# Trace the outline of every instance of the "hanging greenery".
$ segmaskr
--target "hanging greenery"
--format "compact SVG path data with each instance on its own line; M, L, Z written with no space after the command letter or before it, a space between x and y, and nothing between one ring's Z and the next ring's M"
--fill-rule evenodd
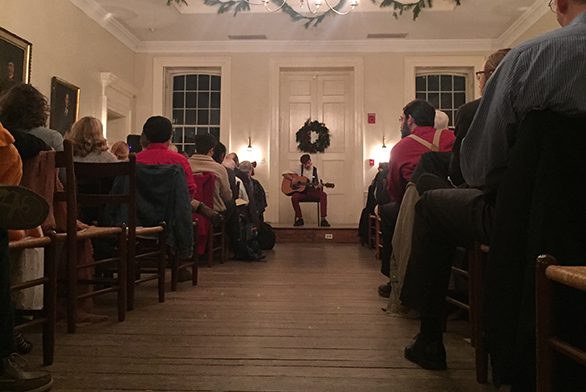
M310 153L315 153L319 152L323 153L326 148L330 146L330 138L329 131L325 124L318 121L311 121L309 118L302 127L296 132L296 140L298 143L298 149L303 152Z
M382 8L393 7L393 15L396 19L405 12L412 11L413 15L413 20L416 20L423 8L427 7L432 8L432 0L420 0L413 3L406 4L400 1L394 0L382 0L380 7ZM315 16L310 16L301 14L285 3L280 11L287 13L294 22L299 21L305 21L304 25L305 29L311 26L316 27L329 15L335 14L334 11L330 10ZM233 10L235 16L242 11L250 11L250 4L244 0L204 0L204 4L210 6L218 6L218 14L222 14ZM167 6L174 2L180 5L183 4L187 5L186 0L167 0ZM341 0L335 8L339 10L343 9L348 0ZM277 6L281 5L283 0L269 0ZM461 0L453 0L458 7L460 4ZM375 4L377 0L370 0Z

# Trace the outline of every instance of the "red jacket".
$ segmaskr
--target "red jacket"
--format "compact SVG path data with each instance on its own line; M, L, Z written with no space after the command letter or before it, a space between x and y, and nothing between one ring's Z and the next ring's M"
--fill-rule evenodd
M416 166L422 154L431 150L430 149L411 137L405 137L398 142L392 149L390 154L389 165L388 186L387 190L389 194L391 202L401 202L407 185ZM450 152L455 139L454 133L450 130L442 130L439 146L439 151L446 152ZM418 127L413 130L412 134L432 143L436 130L432 127Z

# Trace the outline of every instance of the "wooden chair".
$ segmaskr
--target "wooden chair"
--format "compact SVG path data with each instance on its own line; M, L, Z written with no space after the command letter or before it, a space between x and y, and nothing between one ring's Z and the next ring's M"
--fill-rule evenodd
M378 216L376 216L375 227L375 245L376 249L375 258L378 260L382 259L381 258L381 253L383 246L383 240L382 242L383 237L381 225L381 218Z
M369 216L368 231L368 245L369 249L375 249L376 244L376 226L377 216L374 214L370 214Z
M209 221L195 212L193 216L194 221L199 221L198 225L200 236L197 247L199 253L203 254L205 249L207 249L208 255L208 266L213 267L213 256L216 251L220 251L220 263L224 263L226 259L225 226L225 220L218 227L214 227ZM194 174L194 179L197 186L197 192L194 199L201 201L211 209L213 206L213 197L215 182L215 175L212 173L204 173L202 174ZM205 243L199 243L205 237Z
M484 343L484 334L482 326L483 321L484 279L485 269L489 247L477 242L468 252L468 270L452 266L452 272L457 275L464 277L468 280L468 303L465 303L458 299L447 295L446 301L468 312L471 341L471 345L475 348L475 356L476 378L478 383L486 384L488 380L488 355Z
M555 258L549 255L542 255L537 258L536 279L536 332L537 342L536 346L537 352L537 392L549 392L553 390L556 352L562 354L585 366L586 366L586 352L581 350L556 336L553 326L554 322L554 311L553 311L556 286L563 285L586 292L586 266L558 266ZM565 322L571 322L570 318Z
M321 225L320 205L320 199L318 198L312 197L308 197L306 196L299 200L299 203L316 203L317 209L317 226L320 227Z
M36 238L26 237L20 240L8 242L10 251L34 248L44 248L45 252L44 257L44 272L43 276L32 280L16 283L11 286L11 291L18 291L41 285L43 285L43 305L41 310L25 310L23 314L34 316L31 320L23 323L15 327L16 332L35 325L42 324L43 363L47 366L52 365L54 358L56 314L56 306L57 264L55 245L55 231L50 231L44 237Z
M170 255L171 271L171 291L177 291L178 275L179 270L184 269L190 267L192 268L192 285L196 287L198 280L198 272L199 254L197 250L198 239L199 233L199 224L197 220L193 221L194 237L194 247L193 252L191 258L187 261L181 264L179 262L179 258L174 254Z
M91 226L87 229L78 231L77 226L78 215L81 207L96 208L107 204L132 203L132 197L128 194L77 194L77 176L88 178L92 176L101 178L128 175L132 170L132 163L128 162L106 163L100 165L97 171L95 164L74 164L72 142L64 140L64 151L55 153L55 163L57 168L65 168L66 176L65 191L55 191L54 201L66 203L66 232L56 234L56 240L65 243L67 251L67 316L68 332L73 333L76 329L75 319L79 300L113 292L117 293L118 321L124 321L127 307L127 228L125 224L115 227L101 227ZM116 240L117 246L117 253L115 257L111 257L82 265L78 261L78 243L82 241L97 238L112 238ZM85 269L92 269L98 266L111 266L115 265L116 277L112 279L79 279L78 272ZM103 284L102 288L84 294L78 295L78 284L90 285L95 284Z

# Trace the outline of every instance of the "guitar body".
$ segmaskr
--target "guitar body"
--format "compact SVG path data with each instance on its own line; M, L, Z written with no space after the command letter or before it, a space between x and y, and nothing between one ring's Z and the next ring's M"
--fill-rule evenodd
M292 181L285 178L283 178L281 189L285 195L290 196L295 193L299 193L304 192L307 186L312 187L316 187L320 184L314 184L316 183L309 182L308 178L304 176L299 176L295 174L291 174L292 178L298 181L294 186L292 183ZM323 186L329 188L333 188L335 185L331 183L322 183Z

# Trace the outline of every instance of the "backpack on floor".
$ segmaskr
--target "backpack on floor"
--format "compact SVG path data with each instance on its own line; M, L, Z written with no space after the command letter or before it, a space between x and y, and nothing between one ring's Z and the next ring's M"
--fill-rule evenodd
M258 241L258 229L256 225L249 223L241 228L238 250L239 251L235 251L234 259L242 261L262 261L265 257L262 253Z
M265 222L261 222L259 226L258 241L261 250L272 250L275 244L276 238L274 230L271 225Z

